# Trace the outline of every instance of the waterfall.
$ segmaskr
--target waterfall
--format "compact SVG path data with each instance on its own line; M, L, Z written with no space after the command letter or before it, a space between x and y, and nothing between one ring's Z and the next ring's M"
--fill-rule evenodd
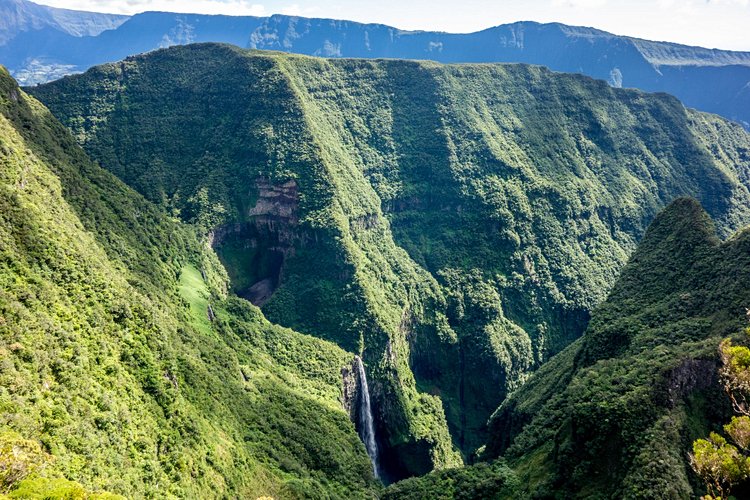
M355 360L358 372L360 395L359 400L360 404L358 412L359 414L359 435L366 447L367 452L372 462L375 477L379 479L379 473L378 450L375 436L375 432L372 412L368 385L364 366L360 357L355 355Z

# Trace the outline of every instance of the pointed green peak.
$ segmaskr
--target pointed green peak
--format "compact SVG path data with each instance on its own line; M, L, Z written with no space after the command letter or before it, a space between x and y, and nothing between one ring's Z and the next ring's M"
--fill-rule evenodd
M720 243L714 223L708 214L694 198L678 198L659 213L646 232L636 251L623 271L620 279L611 294L611 298L632 298L636 304L639 300L661 297L681 287L684 281L689 278L691 269L711 255Z
M660 246L674 243L690 241L713 245L718 243L715 225L711 218L698 201L689 197L682 197L675 200L660 212L651 224L643 239L636 255L644 250L648 250L650 245L654 244Z
M619 285L612 294L636 284L638 289L668 287L685 275L686 271L720 243L714 223L709 215L695 199L686 197L677 199L660 212L649 227L630 261L624 270Z
M583 345L577 361L578 366L588 366L597 360L618 356L628 348L638 330L619 325L619 318L637 315L649 307L669 302L670 298L692 288L691 278L696 269L705 266L720 244L713 221L697 200L690 198L678 198L659 213L650 226L605 303L599 307L585 336Z

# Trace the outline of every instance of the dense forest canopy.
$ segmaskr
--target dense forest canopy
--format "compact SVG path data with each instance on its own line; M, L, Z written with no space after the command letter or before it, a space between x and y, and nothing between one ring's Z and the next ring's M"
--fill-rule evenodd
M37 87L20 89L6 72L0 75L1 241L0 349L0 460L16 449L0 491L17 497L83 495L210 497L351 498L685 497L705 491L687 458L693 441L721 429L733 412L719 381L719 342L729 336L743 343L748 270L747 226L750 222L750 135L737 124L686 107L672 96L615 88L603 81L521 64L443 65L431 62L318 58L249 50L218 44L196 44L155 51Z

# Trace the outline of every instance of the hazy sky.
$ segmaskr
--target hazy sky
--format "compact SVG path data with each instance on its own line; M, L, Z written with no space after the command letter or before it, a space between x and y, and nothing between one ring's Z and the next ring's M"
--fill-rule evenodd
M439 30L453 32L470 32L505 23L523 20L546 22L556 21L569 24L595 27L618 34L635 36L653 40L663 40L710 47L750 51L750 0L475 0L381 0L373 1L349 0L65 0L35 0L39 3L74 9L130 14L149 10L240 15L269 15L275 13L354 20L362 22L382 23L405 29Z

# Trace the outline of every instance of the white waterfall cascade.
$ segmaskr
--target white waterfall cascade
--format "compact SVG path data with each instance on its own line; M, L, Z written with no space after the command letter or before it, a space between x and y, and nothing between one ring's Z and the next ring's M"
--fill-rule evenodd
M367 380L364 366L360 357L355 355L355 360L358 372L360 396L359 399L360 403L359 412L359 435L366 447L367 452L372 462L375 477L379 479L379 471L378 450L376 441L373 417Z

